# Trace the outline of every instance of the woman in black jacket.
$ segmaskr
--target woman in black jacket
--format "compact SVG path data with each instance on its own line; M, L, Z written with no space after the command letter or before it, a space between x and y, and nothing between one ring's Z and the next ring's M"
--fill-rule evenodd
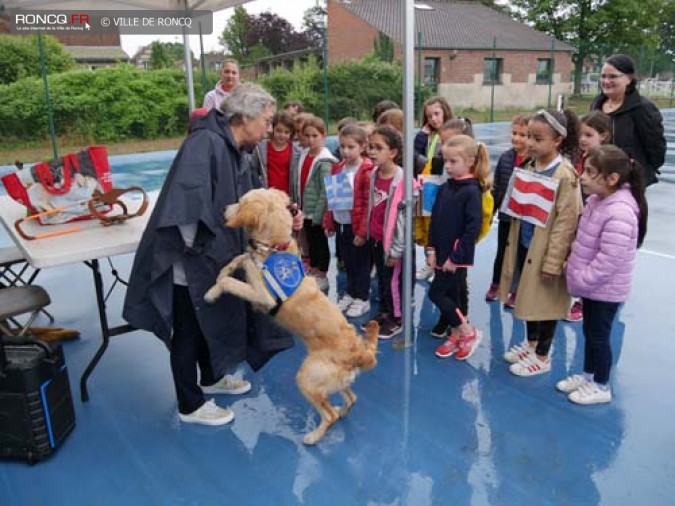
M612 138L615 145L623 149L642 167L645 185L647 186L658 182L657 175L665 160L666 146L662 116L657 107L649 100L641 96L636 88L635 63L629 56L618 54L608 58L602 67L600 83L602 92L591 103L590 110L602 110L612 118Z

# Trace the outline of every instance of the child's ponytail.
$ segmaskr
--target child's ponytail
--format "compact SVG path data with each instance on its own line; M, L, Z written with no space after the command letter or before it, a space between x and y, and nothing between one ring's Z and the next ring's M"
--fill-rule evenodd
M562 112L566 121L567 135L563 140L560 147L560 152L565 156L569 158L573 165L576 165L580 157L579 139L580 135L580 122L578 117L575 112L570 109L564 109Z
M474 167L472 168L472 172L476 178L480 186L483 193L487 192L491 189L490 169L489 156L486 145L481 142L477 142L477 151L475 159Z
M644 179L641 167L634 159L630 159L627 181L630 185L630 189L633 196L639 207L638 232L637 248L641 247L647 232L648 212L648 207L645 195L645 190Z

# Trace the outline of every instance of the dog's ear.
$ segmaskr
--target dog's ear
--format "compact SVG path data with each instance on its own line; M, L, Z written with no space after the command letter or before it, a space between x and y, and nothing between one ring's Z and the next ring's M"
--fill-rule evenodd
M261 218L265 215L265 207L264 203L248 200L228 207L226 211L226 216L227 220L226 225L232 228L244 227L252 229L255 229L259 226ZM231 214L229 209L233 207L236 207Z
M230 223L236 216L239 210L239 205L238 203L227 206L224 215L226 221L226 225L231 227L235 226L230 224Z

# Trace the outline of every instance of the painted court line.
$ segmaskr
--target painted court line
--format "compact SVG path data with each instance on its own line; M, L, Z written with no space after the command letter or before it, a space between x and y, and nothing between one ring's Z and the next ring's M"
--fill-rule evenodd
M668 254L644 249L640 249L639 252L668 259L675 260L675 255Z

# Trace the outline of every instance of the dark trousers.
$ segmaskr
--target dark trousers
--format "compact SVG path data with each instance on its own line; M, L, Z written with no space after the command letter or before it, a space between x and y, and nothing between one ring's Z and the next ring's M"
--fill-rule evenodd
M558 321L556 320L545 320L541 321L526 321L527 333L527 341L537 341L535 353L540 356L548 356L552 343ZM517 264L520 272L522 272L525 260L527 256L528 250L519 241L517 251Z
M499 220L498 225L498 238L497 249L493 266L492 284L499 284L500 282L503 261L510 228L510 221Z
M620 304L611 302L605 302L582 298L583 306L583 331L585 339L584 372L590 374L594 374L594 382L604 385L608 383L612 360L612 353L610 343L610 337L612 325Z
M198 383L197 364L201 373L201 385L210 385L216 382L212 368L207 343L201 331L187 287L174 284L173 295L173 335L171 343L170 360L172 373L177 396L179 413L188 414L199 408L205 401L203 393Z
M369 245L357 246L353 245L354 237L353 230L351 224L337 224L336 237L336 246L339 245L341 257L346 270L347 286L346 293L353 298L357 298L363 300L369 300L370 286L371 257Z
M526 321L527 333L527 341L536 341L537 343L535 350L535 354L542 356L548 356L556 329L558 320L545 320L541 321Z
M329 267L330 257L328 242L323 229L321 225L313 225L311 220L304 220L304 229L308 244L310 261L310 267L322 272L327 272Z
M459 310L465 318L468 301L467 298L467 268L457 268L454 273L440 270L436 270L435 275L428 292L429 299L438 307L441 313L441 317L440 322L447 324L454 328L464 322L458 313Z
M378 312L381 314L386 314L393 317L393 301L391 289L391 284L393 273L393 268L386 265L385 260L384 247L382 242L370 239L369 242L372 258L376 269L378 284L379 307Z

